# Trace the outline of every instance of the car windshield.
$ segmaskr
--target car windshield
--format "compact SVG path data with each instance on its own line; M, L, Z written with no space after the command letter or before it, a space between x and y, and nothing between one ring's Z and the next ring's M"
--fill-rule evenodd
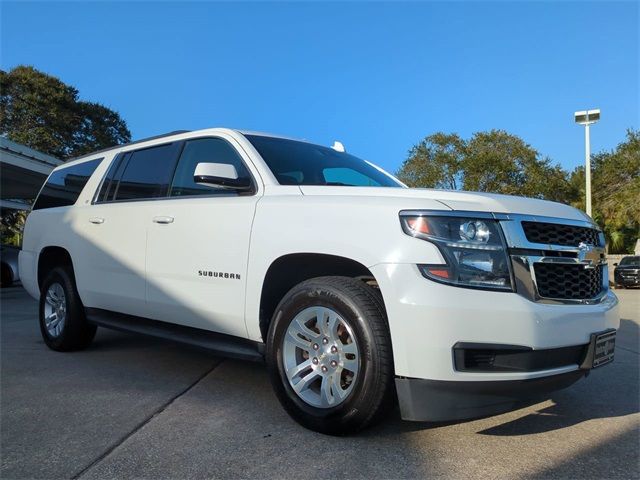
M619 265L623 266L628 265L640 265L640 256L629 256L625 257L620 261Z
M402 185L376 166L355 156L329 148L300 141L257 135L247 134L246 137L260 154L278 181L282 185L317 185L352 186L402 187Z

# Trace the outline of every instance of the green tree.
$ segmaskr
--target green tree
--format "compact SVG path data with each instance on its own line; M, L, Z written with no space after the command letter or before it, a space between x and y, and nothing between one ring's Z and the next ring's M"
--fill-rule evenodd
M475 133L469 140L464 140L456 134L437 133L429 136L410 150L408 159L402 165L397 176L410 186L415 187L460 189L518 195L562 201L568 201L571 194L567 180L568 173L547 158L541 158L538 152L518 137L501 130Z
M490 130L492 131L475 133L467 143L464 165L464 189L469 190L508 194L563 201L567 200L567 172L557 165L552 165L548 158L541 158L538 152L520 138L501 130Z
M401 168L399 175L402 181L411 187L423 187L453 189L459 189L462 185L461 180L462 166L465 144L464 140L456 134L437 133L427 137L409 151L409 159L405 161Z
M584 211L585 207L585 167L578 167L569 174L559 166L552 164L551 159L541 157L537 151L518 137L501 130L475 133L468 141L455 134L436 133L429 136L412 148L397 174L400 179L412 187L460 189L518 195L551 200L567 203ZM592 156L592 176L593 218L604 229L610 253L632 253L636 241L640 236L640 130L628 130L624 141L610 152L601 152Z
M27 210L2 209L0 212L0 243L10 245L21 246L22 234L27 214Z
M602 226L609 241L609 252L614 253L632 253L636 240L640 235L640 131L629 129L626 135L626 140L619 144L612 152L601 152L592 156L592 199L594 219ZM582 178L584 178L584 169L582 169Z
M64 83L58 79L29 66L18 66L7 72L0 70L0 134L12 140L48 154L64 159L69 158L130 141L131 135L124 120L118 114L103 105L79 100L77 89Z

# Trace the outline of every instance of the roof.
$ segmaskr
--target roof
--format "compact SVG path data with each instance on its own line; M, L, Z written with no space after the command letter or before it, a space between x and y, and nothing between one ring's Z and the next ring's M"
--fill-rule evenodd
M276 138L297 141L310 143L306 140L282 135L269 133L265 132L245 130L235 130L243 135L247 135L260 136Z
M149 141L171 136L190 132L190 130L176 130L170 132L140 139L130 142L123 144L119 144L103 149L95 151L76 157L66 160L69 162L81 159L90 156L101 153L110 151L114 149L119 148L125 147Z
M210 130L210 128L205 129L195 130L177 130L162 134L140 139L124 144L115 145L111 147L88 153L84 155L67 160L69 162L78 160L101 153L110 151L117 148L121 148L167 137L187 133ZM270 137L309 143L307 140L294 138L281 135L263 132L237 129L231 129L243 135L249 135ZM222 127L211 127L214 128L224 128Z
M60 165L63 161L54 156L48 155L21 144L15 142L4 137L0 137L0 150L12 154L45 164L54 167Z

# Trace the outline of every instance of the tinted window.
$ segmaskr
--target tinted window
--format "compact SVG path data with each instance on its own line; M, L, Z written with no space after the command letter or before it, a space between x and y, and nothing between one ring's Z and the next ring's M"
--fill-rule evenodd
M327 184L334 185L344 185L381 186L378 182L363 174L350 168L339 167L335 168L327 168L323 170L323 175Z
M115 192L114 200L128 200L153 198L166 196L174 172L179 146L179 142L135 151L125 157L119 182Z
M113 194L117 185L117 179L123 168L126 163L123 159L128 159L129 153L125 154L119 154L112 162L102 182L99 193L96 197L96 202L110 200L113 198Z
M204 138L188 141L185 145L178 164L171 189L170 196L210 195L220 193L229 193L230 191L219 187L196 184L193 179L195 170L198 163L216 163L234 165L239 178L250 178L250 174L235 149L225 140L217 138Z
M73 205L77 200L82 190L95 170L103 159L96 159L60 169L52 172L40 193L33 207L34 210L48 208Z
M401 185L369 163L352 155L336 151L330 148L299 141L256 135L245 135L260 154L280 184L287 185L324 185L401 187Z
M624 265L640 265L640 256L628 256L624 258L620 261L619 265L623 266Z

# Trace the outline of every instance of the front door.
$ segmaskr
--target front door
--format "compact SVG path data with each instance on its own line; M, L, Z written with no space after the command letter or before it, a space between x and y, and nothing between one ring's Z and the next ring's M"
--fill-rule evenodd
M244 318L247 263L252 223L258 198L255 187L251 192L239 193L231 190L197 184L192 180L197 163L232 164L240 177L249 177L256 184L245 163L230 139L208 137L189 140L185 143L170 190L169 198L157 202L148 220L146 267L147 276L146 289L147 304L151 318L242 337L247 335Z

